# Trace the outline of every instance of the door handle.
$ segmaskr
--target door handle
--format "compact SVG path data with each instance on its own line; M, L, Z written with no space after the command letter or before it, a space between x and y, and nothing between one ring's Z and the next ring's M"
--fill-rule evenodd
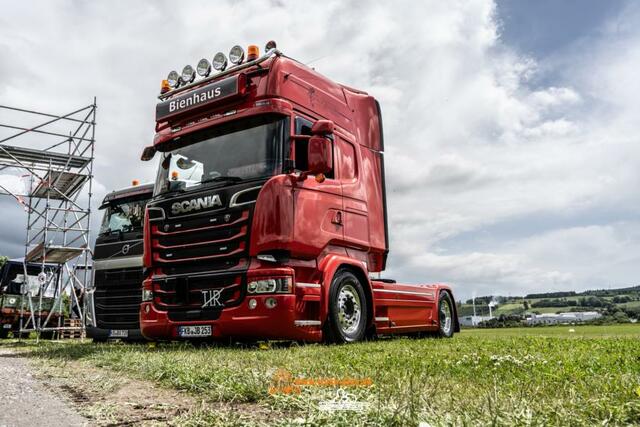
M337 211L334 215L331 222L337 225L342 225L342 213L341 211Z

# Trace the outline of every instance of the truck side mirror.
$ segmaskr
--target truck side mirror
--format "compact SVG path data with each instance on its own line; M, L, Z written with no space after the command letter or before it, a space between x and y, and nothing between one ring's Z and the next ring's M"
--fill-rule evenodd
M152 160L156 153L156 150L154 146L149 146L145 147L142 153L141 158L142 161L147 161Z
M312 126L311 131L312 135L318 135L323 136L328 135L333 133L334 129L334 123L329 120L317 120Z
M331 140L323 136L318 136L314 135L309 139L308 146L308 163L309 173L315 175L328 173L333 168L332 159L332 145Z

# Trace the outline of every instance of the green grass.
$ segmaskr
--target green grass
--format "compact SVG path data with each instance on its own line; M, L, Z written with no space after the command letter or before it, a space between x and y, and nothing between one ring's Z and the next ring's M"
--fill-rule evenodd
M343 346L308 345L272 346L268 349L229 347L196 348L188 345L159 345L154 348L142 345L74 343L47 343L27 348L32 355L50 364L72 359L113 371L114 376L123 375L152 381L169 388L183 390L206 401L228 403L218 409L204 409L179 421L185 425L252 425L258 422L280 425L415 425L423 421L433 425L625 425L640 424L640 324L605 326L569 326L530 328L466 330L449 340L396 338ZM337 380L354 379L371 381L371 386L344 387L351 401L366 405L363 411L321 411L321 402L336 398L336 386L300 386L299 393L282 394L288 374L292 379ZM268 391L273 386L280 388L275 394Z

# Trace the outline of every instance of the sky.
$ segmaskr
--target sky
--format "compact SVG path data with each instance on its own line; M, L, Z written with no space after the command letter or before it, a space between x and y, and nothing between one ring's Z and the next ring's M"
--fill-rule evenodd
M385 276L409 282L443 282L452 284L458 298L489 294L516 295L542 291L590 289L637 285L640 278L640 78L640 3L629 1L422 1L372 2L354 1L175 1L55 1L11 2L4 0L0 20L0 104L63 114L98 99L94 208L108 190L130 185L131 180L153 181L156 163L138 161L143 146L150 144L154 133L154 110L161 80L171 71L234 46L277 40L279 49L337 81L369 92L380 101L384 120L391 252ZM13 199L0 196L0 253L16 257L23 253L25 213ZM0 109L0 123L13 123L14 118ZM0 182L13 179L5 174ZM100 215L94 215L95 229Z

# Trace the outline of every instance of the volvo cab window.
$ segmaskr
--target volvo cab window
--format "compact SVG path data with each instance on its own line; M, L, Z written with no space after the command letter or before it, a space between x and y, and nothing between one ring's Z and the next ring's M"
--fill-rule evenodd
M142 228L142 222L144 218L144 209L146 204L146 200L141 201L135 201L127 203L113 204L106 208L102 224L100 231L100 235L123 232L124 233L133 231Z
M279 116L263 116L234 122L199 132L174 140L173 144L182 146L162 154L156 187L156 195L169 191L192 189L211 182L235 182L270 177L280 172L282 161L282 148L287 127L287 119Z

